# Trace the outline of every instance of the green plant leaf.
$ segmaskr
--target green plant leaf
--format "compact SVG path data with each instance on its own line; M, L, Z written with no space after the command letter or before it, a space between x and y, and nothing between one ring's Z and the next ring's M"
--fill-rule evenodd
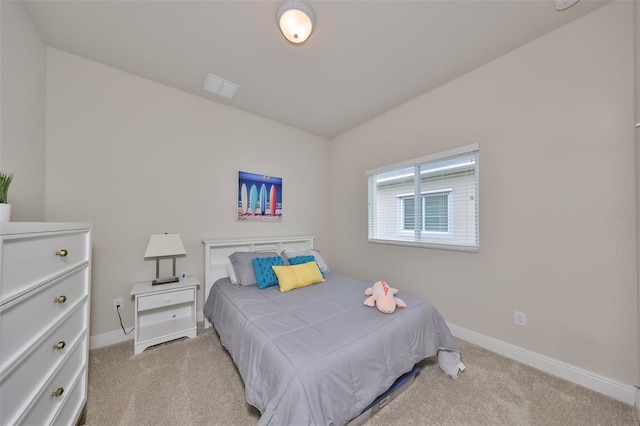
M7 203L8 190L13 178L13 173L0 172L0 203Z

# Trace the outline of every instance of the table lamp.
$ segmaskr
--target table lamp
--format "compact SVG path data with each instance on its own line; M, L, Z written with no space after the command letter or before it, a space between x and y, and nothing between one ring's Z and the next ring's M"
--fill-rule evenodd
M156 258L156 279L152 281L152 285L171 283L180 281L176 274L176 256L187 255L179 234L166 234L152 234L149 241L144 257L145 259ZM173 276L162 278L159 277L159 263L161 258L172 258L173 262Z

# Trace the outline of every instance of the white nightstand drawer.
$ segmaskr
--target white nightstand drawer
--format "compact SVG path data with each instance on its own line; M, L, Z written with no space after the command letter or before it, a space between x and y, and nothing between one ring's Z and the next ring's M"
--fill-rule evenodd
M29 347L34 344L45 334L68 312L79 303L84 303L88 294L88 267L85 266L53 282L38 292L32 292L0 308L0 329L2 337L2 344L0 350L0 372L4 370L9 365Z
M40 342L39 346L22 361L19 368L12 368L8 374L3 377L0 383L0 407L3 418L12 418L17 414L22 404L34 398L34 394L48 377L55 372L54 367L60 364L74 346L75 342L81 338L82 334L86 329L85 320L85 306L81 305L63 324Z
M18 237L10 236L2 236L2 251L0 289L1 301L5 302L20 294L45 282L55 276L60 274L89 260L88 239L88 231L57 234L29 234Z
M145 296L138 296L138 311L142 311L152 309L194 301L195 297L195 292L193 288L187 289L167 292Z

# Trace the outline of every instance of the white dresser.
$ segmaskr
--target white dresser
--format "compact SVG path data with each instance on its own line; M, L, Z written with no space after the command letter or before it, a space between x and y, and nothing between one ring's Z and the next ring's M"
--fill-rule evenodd
M0 224L0 425L43 425L50 424L63 425L76 424L83 416L87 398L88 360L88 338L90 299L91 255L91 225L84 223L29 223L9 222Z

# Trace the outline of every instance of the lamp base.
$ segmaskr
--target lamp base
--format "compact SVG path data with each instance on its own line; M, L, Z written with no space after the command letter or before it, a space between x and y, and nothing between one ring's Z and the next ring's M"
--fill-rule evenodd
M178 282L180 278L176 277L167 277L165 278L159 278L155 279L152 281L152 285L157 285L171 283Z

